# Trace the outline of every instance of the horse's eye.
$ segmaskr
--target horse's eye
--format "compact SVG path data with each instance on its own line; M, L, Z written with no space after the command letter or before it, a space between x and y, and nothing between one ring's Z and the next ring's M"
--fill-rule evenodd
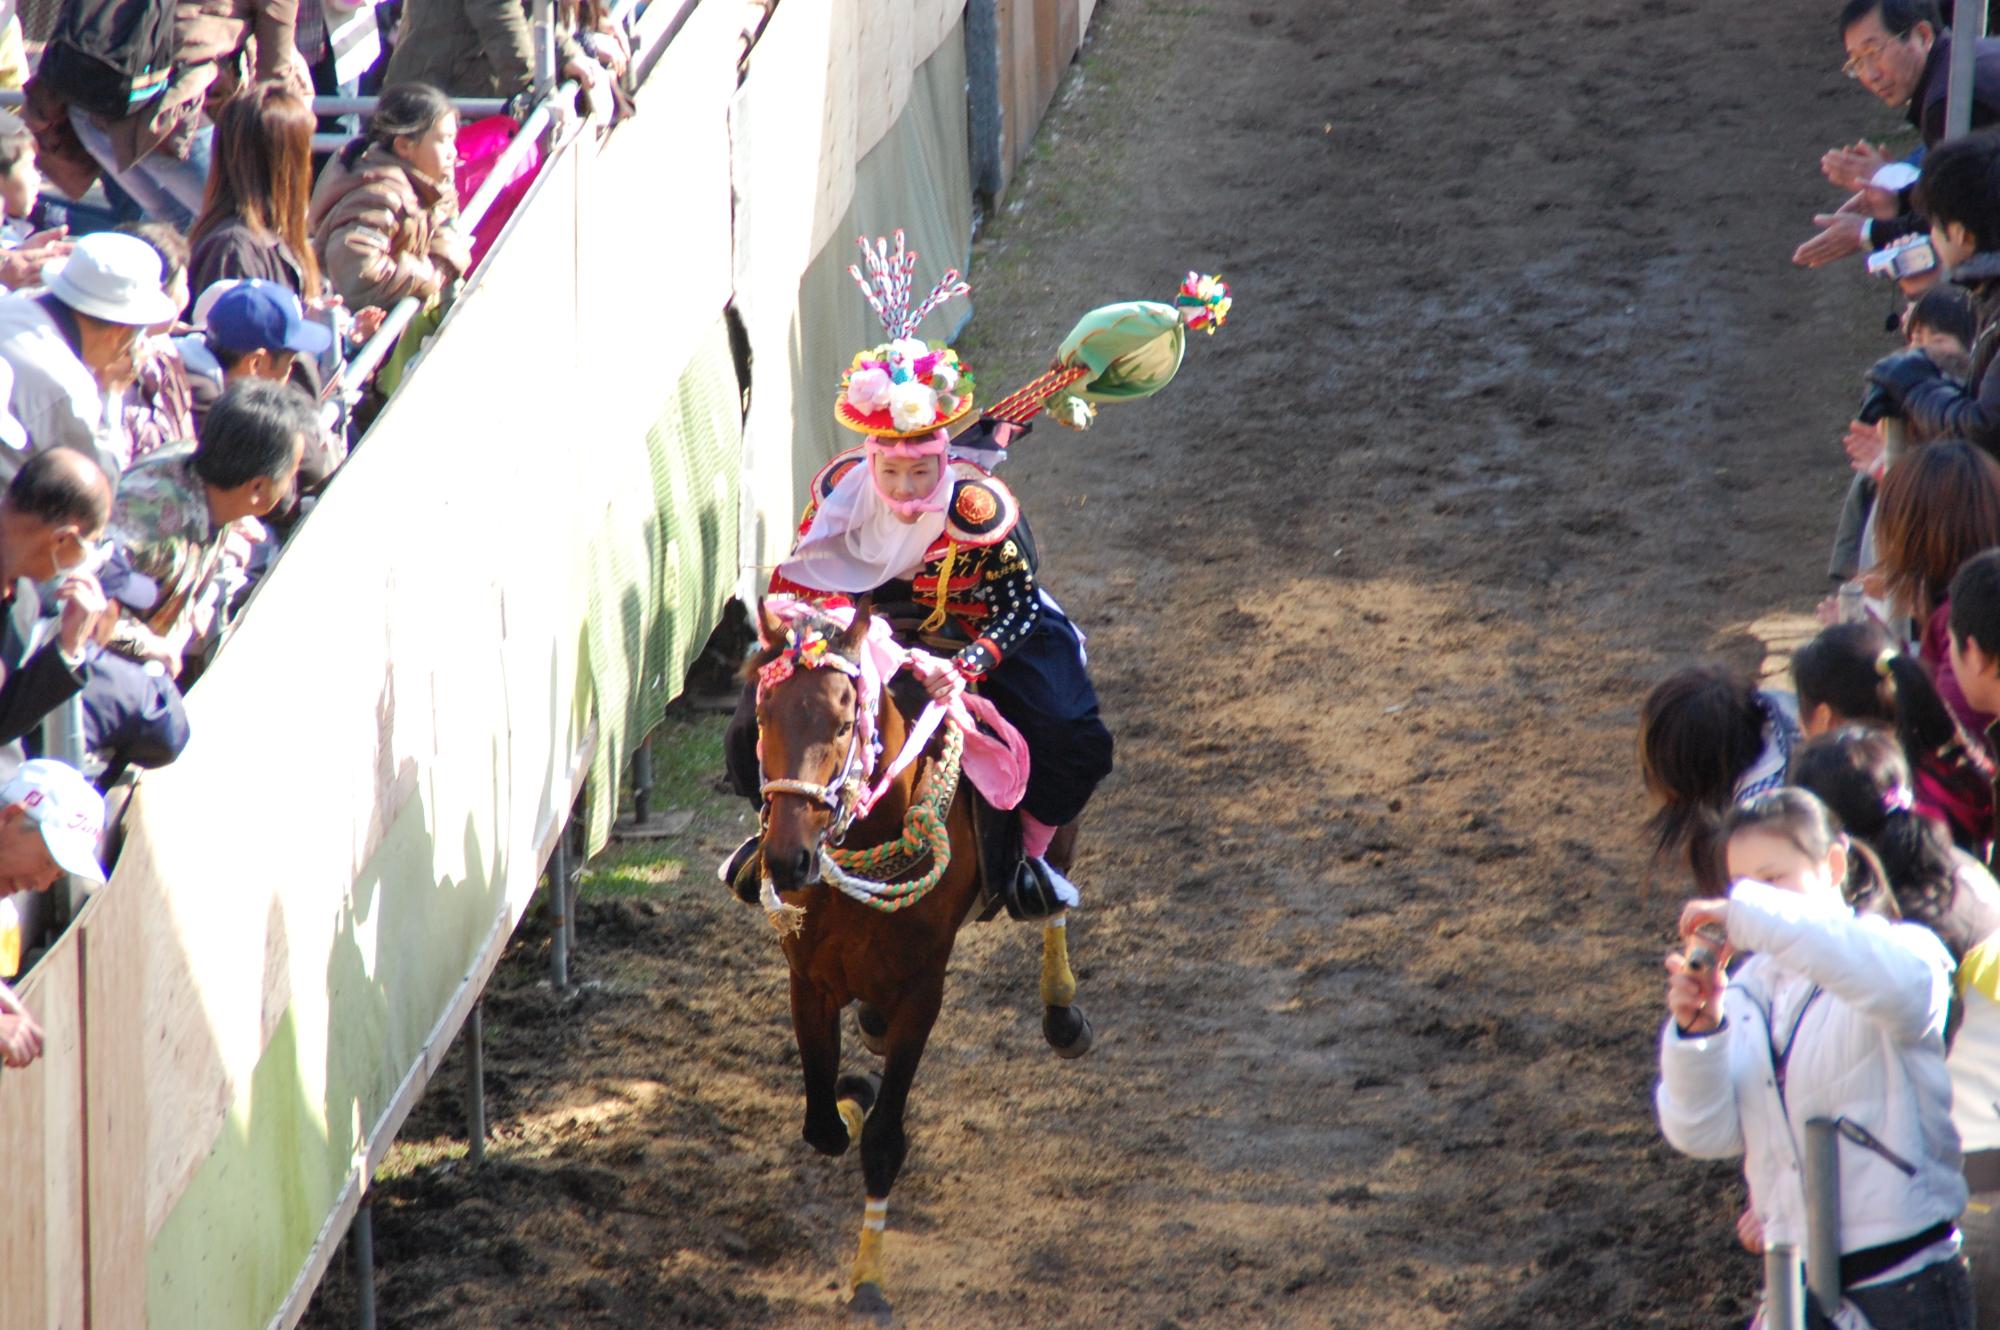
M852 733L854 726L852 720L842 722L837 730L837 737L845 737Z

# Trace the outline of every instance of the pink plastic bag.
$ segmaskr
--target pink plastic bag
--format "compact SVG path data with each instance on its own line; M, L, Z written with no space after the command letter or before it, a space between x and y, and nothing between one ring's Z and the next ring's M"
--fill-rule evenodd
M462 126L458 132L455 180L460 206L464 207L485 181L517 130L514 122L506 116L495 115ZM542 162L539 144L520 161L510 179L473 232L471 255L474 267L478 266L527 192Z

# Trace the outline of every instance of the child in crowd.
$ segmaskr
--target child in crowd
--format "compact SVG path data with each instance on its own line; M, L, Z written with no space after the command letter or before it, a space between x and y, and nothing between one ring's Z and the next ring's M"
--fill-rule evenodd
M67 225L67 210L41 197L42 177L38 168L34 140L26 126L14 115L0 111L0 204L5 210L0 217L0 246L13 248L37 232Z
M1722 884L1718 829L1731 804L1782 784L1801 736L1795 706L1789 695L1761 690L1747 675L1724 665L1709 665L1687 669L1661 682L1648 696L1641 711L1641 771L1657 808L1648 826L1655 844L1655 866L1681 853L1699 890L1717 892Z
M429 85L411 84L385 89L362 137L352 141L328 163L313 192L308 216L318 264L349 308L390 307L407 296L431 300L471 267L468 242L452 227L458 215L455 187L457 116L451 100Z
M1863 534L1886 466L1886 438L1883 423L1851 422L1842 443L1854 473L1836 530L1828 573L1836 583L1855 578L1862 565ZM1922 350L1947 369L1962 374L1966 369L1977 320L1971 300L1962 288L1940 284L1910 303L1903 316L1904 346Z
M1943 824L1956 844L1983 858L1992 829L1992 782L1995 770L1982 741L1964 734L1919 661L1897 649L1886 630L1872 621L1831 625L1793 653L1791 671L1803 733L1810 740L1845 725L1860 725L1893 732L1915 777L1912 787L1916 811Z
M1822 1310L1844 1325L1857 1313L1876 1327L1929 1326L1975 1330L1972 1287L1956 1222L1967 1202L1945 1058L1945 1034L1952 987L1950 954L1928 928L1855 914L1846 902L1860 878L1880 880L1881 868L1866 848L1850 843L1820 800L1804 790L1779 787L1731 810L1719 829L1728 895L1690 901L1680 915L1683 949L1667 957L1669 1018L1661 1032L1656 1109L1663 1134L1673 1147L1698 1159L1741 1156L1763 1240L1806 1248L1806 1209L1799 1152L1807 1118L1830 1117L1849 1125L1839 1137L1842 1307ZM1726 979L1723 964L1733 950L1750 954ZM1698 940L1710 954L1704 963L1691 962Z

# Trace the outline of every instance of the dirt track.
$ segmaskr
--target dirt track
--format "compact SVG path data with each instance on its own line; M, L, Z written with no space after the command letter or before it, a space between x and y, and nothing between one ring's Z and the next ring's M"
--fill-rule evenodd
M1753 622L1812 604L1843 472L1836 437L1883 304L1856 274L1797 274L1784 260L1822 199L1817 152L1889 119L1839 76L1832 9L1687 0L1352 0L1105 1L1080 80L1048 123L1036 167L977 251L978 318L963 350L991 384L1032 374L1077 312L1102 300L1165 293L1185 266L1219 267L1238 289L1238 315L1159 401L1108 410L1088 437L1037 432L1005 471L1033 516L1049 585L1087 631L1121 766L1093 808L1074 945L1100 1049L1084 1064L1057 1064L1037 1035L1032 930L992 925L968 933L912 1106L913 1152L891 1206L890 1292L908 1326L1711 1327L1747 1320L1756 1266L1732 1246L1734 1171L1672 1157L1650 1119L1651 1055L1674 884L1643 893L1632 717L1651 680L1703 651L1757 660ZM678 860L603 874L585 906L578 997L552 996L531 922L489 1000L496 1135L483 1173L449 1161L458 1121L449 1077L411 1122L401 1171L377 1192L384 1325L753 1326L829 1323L860 1215L859 1164L819 1159L797 1137L800 1102L778 955L763 924L705 877L737 814L712 800ZM349 1291L336 1268L311 1325L347 1325Z

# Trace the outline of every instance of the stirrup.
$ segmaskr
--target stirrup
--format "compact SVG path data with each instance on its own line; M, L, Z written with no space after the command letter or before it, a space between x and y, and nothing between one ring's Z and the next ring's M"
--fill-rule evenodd
M761 833L750 836L740 845L717 867L717 879L747 903L754 903L759 895L758 870L760 859Z
M1080 895L1076 886L1042 858L1024 858L1002 894L1002 903L1010 917L1018 921L1039 920L1050 918L1080 903Z

